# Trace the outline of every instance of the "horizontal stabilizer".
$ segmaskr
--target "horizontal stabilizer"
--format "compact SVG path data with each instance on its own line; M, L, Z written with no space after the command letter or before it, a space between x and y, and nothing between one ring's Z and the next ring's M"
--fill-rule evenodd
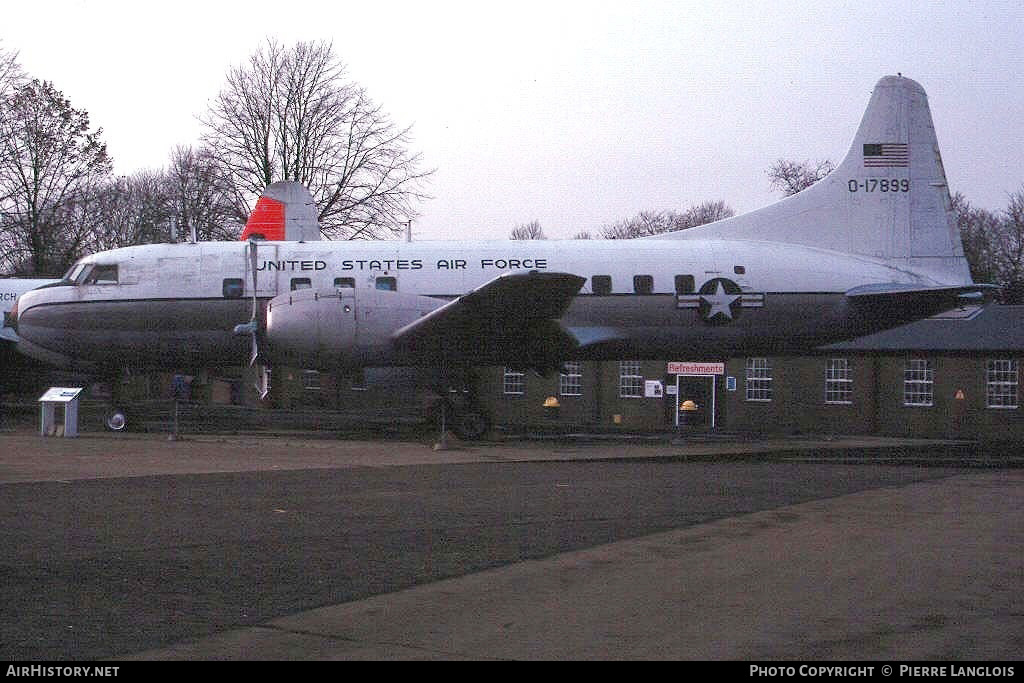
M902 283L880 283L856 287L846 292L846 296L854 299L875 297L879 298L896 297L939 297L977 295L982 295L996 291L999 286L987 284L974 284L927 287L920 287L912 284Z
M924 287L898 283L880 283L857 287L846 292L847 298L857 315L863 319L873 321L878 329L932 316L969 303L976 303L998 288L994 285L976 284Z

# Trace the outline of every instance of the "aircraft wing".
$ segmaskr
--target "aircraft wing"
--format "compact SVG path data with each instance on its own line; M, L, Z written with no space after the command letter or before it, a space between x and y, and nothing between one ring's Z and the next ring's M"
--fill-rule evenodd
M484 364L490 362L545 371L560 365L566 352L576 346L576 340L562 328L558 321L585 282L585 278L565 273L531 271L527 273L508 273L498 277L432 311L395 332L392 338L395 349L402 355L417 360L428 359L442 362Z

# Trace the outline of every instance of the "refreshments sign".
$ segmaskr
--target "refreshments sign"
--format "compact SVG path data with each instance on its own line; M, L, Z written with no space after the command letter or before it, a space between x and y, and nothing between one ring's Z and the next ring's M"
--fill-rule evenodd
M725 363L715 362L669 362L667 366L667 374L690 376L724 375L725 367Z

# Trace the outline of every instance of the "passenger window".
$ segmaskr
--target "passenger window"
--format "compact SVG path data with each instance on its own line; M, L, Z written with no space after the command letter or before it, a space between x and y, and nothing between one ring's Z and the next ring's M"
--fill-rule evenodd
M222 291L224 298L241 298L244 293L244 282L242 278L226 278L223 280Z
M675 275L675 288L676 294L692 294L695 290L695 281L693 275Z
M395 277L386 276L384 277L377 277L375 281L376 289L388 291L397 291L397 282Z
M653 277L650 275L635 275L633 279L635 293L644 295L653 293Z
M118 265L96 265L85 280L83 284L90 285L109 285L118 283Z
M734 274L741 275L745 274L745 266L740 265L736 265L735 267L734 265Z
M612 281L611 276L605 275L594 275L591 279L592 292L596 295L603 296L611 295L612 290Z
M302 289L307 289L311 288L311 278L292 278L290 282L290 287L291 291L294 291Z
M338 277L334 279L334 288L355 288L355 279L351 277Z

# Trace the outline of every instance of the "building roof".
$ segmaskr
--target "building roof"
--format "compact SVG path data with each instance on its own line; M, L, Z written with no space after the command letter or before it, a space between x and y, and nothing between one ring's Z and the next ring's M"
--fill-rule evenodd
M960 309L888 330L846 341L819 347L823 350L875 352L896 351L916 351L962 353L993 351L1017 353L1024 352L1024 306L1009 306L989 305L984 307Z

